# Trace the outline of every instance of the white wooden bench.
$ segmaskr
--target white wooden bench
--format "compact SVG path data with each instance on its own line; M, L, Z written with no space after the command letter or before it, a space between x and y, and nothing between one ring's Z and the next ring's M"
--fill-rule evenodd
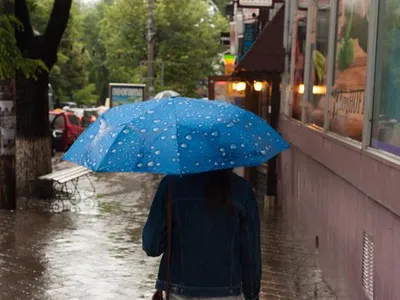
M36 183L45 182L51 182L53 189L50 199L46 199L51 207L55 205L58 207L62 205L61 211L64 209L64 201L68 201L74 206L78 205L84 198L89 198L93 197L95 192L95 188L89 176L93 171L81 166L77 166L58 171L53 172L39 177L32 181ZM81 191L78 188L79 180L84 177L86 177L89 183L89 187ZM32 200L29 195L27 202L28 207Z

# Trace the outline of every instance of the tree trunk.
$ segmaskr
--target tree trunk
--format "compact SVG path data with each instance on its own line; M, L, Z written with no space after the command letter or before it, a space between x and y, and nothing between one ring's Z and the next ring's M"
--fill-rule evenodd
M51 189L38 189L35 185L31 185L30 182L40 176L51 172L51 139L49 126L48 113L49 109L48 102L48 92L49 74L45 72L38 75L37 79L28 79L22 74L17 74L17 93L16 102L17 124L17 151L16 155L17 159L16 165L17 175L17 196L37 196L39 192L48 195ZM30 19L27 0L19 0L15 2L15 12L16 16L24 26L24 30L16 32L17 43L19 48L26 58L37 59L42 60L50 70L57 61L57 56L58 48L68 22L72 0L54 0L54 4L47 27L43 35L37 36L34 35Z
M5 80L0 82L0 209L15 209L16 205L15 171L15 94L15 85L14 80Z
M15 82L13 77L6 80L0 80L0 209L15 209L16 205L15 170L15 101ZM12 2L8 0L0 0L0 16L12 13L14 8Z
M52 172L51 159L51 144L48 115L48 75L46 72L35 81L31 79L27 79L21 74L17 74L17 95L16 99L17 113L17 124L16 157L17 155L16 168L18 173L17 180L17 190L18 196L25 197L31 195L37 196L38 192L33 184L29 183L40 176ZM41 190L46 194L51 192L48 190Z

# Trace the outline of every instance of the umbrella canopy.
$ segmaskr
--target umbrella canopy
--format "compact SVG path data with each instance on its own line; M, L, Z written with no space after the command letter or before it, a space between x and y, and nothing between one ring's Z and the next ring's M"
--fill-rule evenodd
M167 98L169 99L152 100L136 104L129 104L116 107L109 110L100 116L79 138L65 155L64 159L77 163L98 172L141 172L178 175L198 173L215 170L247 166L256 166L261 164L289 147L279 134L275 131L262 119L250 112L225 102L217 101L197 100L179 97Z
M176 97L180 96L180 94L174 91L170 90L164 90L166 91L159 92L159 93L155 95L154 99L161 99L165 98Z

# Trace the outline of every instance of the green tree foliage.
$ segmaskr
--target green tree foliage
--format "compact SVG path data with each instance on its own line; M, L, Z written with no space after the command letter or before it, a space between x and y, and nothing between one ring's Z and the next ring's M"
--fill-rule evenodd
M58 52L58 60L56 64L52 69L50 75L50 81L57 97L62 101L76 101L73 95L81 90L85 91L88 84L88 67L90 55L84 48L83 37L83 17L77 5L74 3L71 9L70 16L67 28L62 38ZM54 1L52 0L42 0L30 3L31 19L34 29L39 33L43 33L46 28L51 9ZM85 104L85 100L79 99ZM89 102L93 100L88 100Z
M221 12L222 13L224 14L227 3L228 4L232 2L231 0L214 0L214 2Z
M95 84L91 83L92 84L89 84L84 88L74 92L73 94L73 98L76 102L79 105L83 104L88 105L96 105L98 99L96 93L96 88Z
M19 20L12 14L2 14L0 17L0 80L14 76L16 71L21 71L27 78L32 77L36 78L38 72L47 71L47 67L42 61L33 59L27 59L23 57L17 46L14 30L24 30L23 26Z
M85 49L90 56L90 60L88 66L89 78L89 82L95 84L95 90L94 92L99 98L102 104L108 96L109 73L105 63L107 56L103 40L100 37L100 28L101 22L104 17L105 9L107 5L107 1L98 1L94 7L89 7L83 10L82 15L82 31L83 41L85 45Z
M227 21L219 14L212 14L206 1L190 0L157 0L155 15L157 31L156 36L156 61L164 64L164 88L172 89L188 96L194 96L197 83L214 73L214 67L218 62L218 54L221 50L219 42L219 33L227 30ZM106 65L110 71L110 79L114 81L129 82L138 82L146 76L146 68L141 66L141 62L146 61L146 23L147 9L145 1L139 0L118 0L106 7L104 17L101 23L100 35L107 53ZM161 75L161 70L159 66L156 71L158 88L160 89Z

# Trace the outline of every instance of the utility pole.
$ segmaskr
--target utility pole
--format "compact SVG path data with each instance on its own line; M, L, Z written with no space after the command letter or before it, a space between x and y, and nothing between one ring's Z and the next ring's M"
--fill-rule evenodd
M147 68L148 66L147 85L148 90L147 94L150 99L155 95L155 89L154 85L155 79L154 69L155 51L155 40L154 11L154 7L156 0L148 0L148 15L147 30L148 34L147 37L148 47Z

